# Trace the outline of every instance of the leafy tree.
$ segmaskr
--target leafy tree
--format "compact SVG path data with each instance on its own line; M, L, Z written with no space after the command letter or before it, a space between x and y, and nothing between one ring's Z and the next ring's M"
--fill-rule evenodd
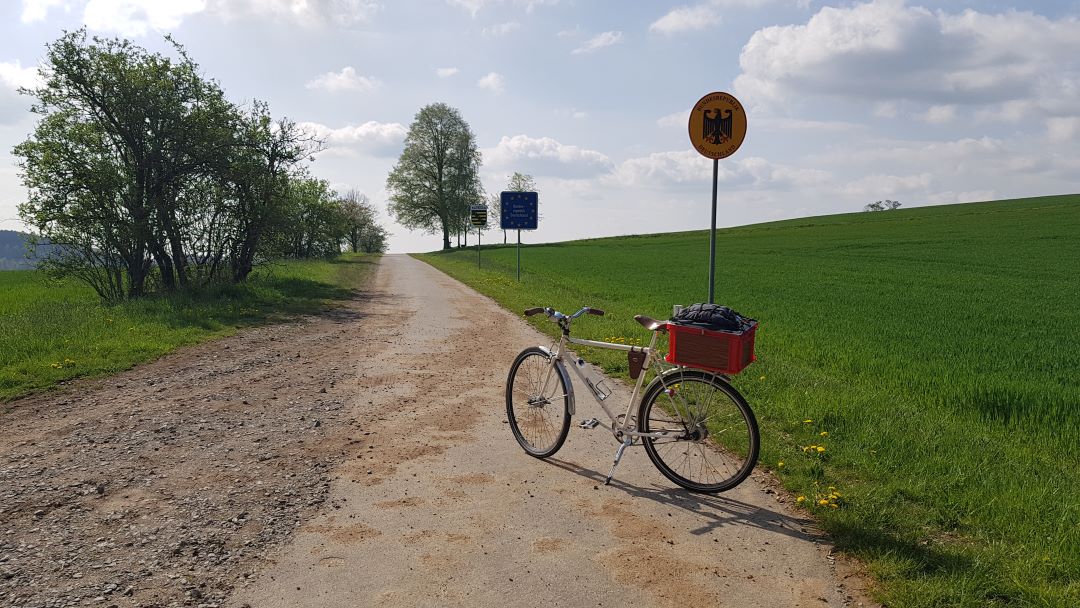
M38 98L32 109L42 117L33 134L15 149L29 194L19 213L53 248L42 264L45 269L85 281L107 300L139 296L157 287L168 290L199 286L215 281L244 281L258 263L277 255L314 256L337 255L347 235L350 215L326 183L309 177L302 166L323 144L288 119L273 120L266 104L257 102L246 112L229 102L216 82L203 77L181 46L171 41L175 57L150 52L126 40L87 38L86 31L75 31L48 45L41 72L45 85L25 92ZM368 246L385 249L387 233L380 228L371 230Z
M450 249L450 234L461 230L467 223L470 203L481 200L483 191L478 175L481 159L473 133L458 111L443 103L434 103L421 109L410 126L401 157L387 178L387 188L390 193L389 211L397 222L410 229L420 229L430 233L442 232L444 249Z
M265 103L256 102L242 124L241 145L235 152L226 177L235 199L235 206L232 215L237 225L231 258L233 281L243 281L250 274L267 243L276 238L276 232L289 231L287 205L290 183L301 167L301 163L323 148L323 142L299 128L296 123L287 119L273 120Z
M68 33L48 46L42 71L46 84L30 93L38 98L32 109L43 117L31 138L15 148L30 196L19 212L48 239L62 246L63 255L55 256L47 266L85 278L105 297L143 294L152 266L157 265L156 277L167 289L188 284L189 238L178 216L179 198L187 180L196 179L226 165L238 114L215 83L204 79L180 45L174 44L179 60L149 52L124 40L88 39L82 30Z
M879 200L869 204L864 207L864 211L871 212L897 209L901 207L901 202L887 199L883 201Z
M353 252L380 253L385 251L388 234L376 221L377 214L374 206L365 195L355 190L350 190L339 200L344 213L347 243Z

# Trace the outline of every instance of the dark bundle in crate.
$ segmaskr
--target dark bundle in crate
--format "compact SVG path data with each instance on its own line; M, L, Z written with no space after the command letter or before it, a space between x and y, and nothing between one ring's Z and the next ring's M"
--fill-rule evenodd
M669 351L666 359L669 363L726 374L737 374L754 360L754 342L758 321L743 316L727 307L714 304L695 304L684 308L668 322L669 342Z

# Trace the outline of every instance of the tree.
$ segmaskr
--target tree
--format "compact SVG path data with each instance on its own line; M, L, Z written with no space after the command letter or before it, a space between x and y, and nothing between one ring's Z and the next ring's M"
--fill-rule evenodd
M31 138L15 148L30 196L19 212L64 252L49 264L53 269L82 276L106 297L116 297L118 290L134 297L143 293L153 265L157 266L156 278L167 288L187 286L190 238L178 218L178 200L186 182L209 174L226 164L238 115L215 82L204 79L180 45L173 43L178 59L152 53L125 40L94 38L88 42L85 30L68 33L47 47L42 87L29 92L38 98L32 109L43 117ZM102 272L112 278L89 278Z
M356 190L350 190L341 197L339 202L343 210L346 233L346 240L352 252L381 253L386 250L388 234L377 222L377 213L374 206L365 195Z
M75 277L92 286L102 298L110 300L139 296L156 288L168 290L202 286L213 281L244 281L256 265L276 255L323 256L339 254L349 221L346 210L326 183L309 177L303 167L323 143L288 119L273 120L266 103L255 102L248 112L229 102L216 82L203 77L182 47L168 38L177 57L150 52L126 40L87 38L85 31L76 31L49 44L41 72L44 86L23 92L37 97L32 111L42 116L32 135L15 149L29 195L18 211L25 222L37 229L41 239L55 245L41 265L59 275ZM368 246L385 248L386 232L374 230Z
M430 233L442 232L444 249L450 249L450 233L461 231L468 219L468 208L471 203L481 200L483 190L478 176L481 159L473 133L458 111L443 103L436 103L424 107L417 114L406 136L404 149L396 165L387 178L387 188L390 194L388 209L397 222L410 229L420 229Z
M869 204L864 207L864 211L871 212L897 209L901 207L901 202L887 199L883 201L879 200Z
M242 146L236 150L227 177L235 199L235 208L232 215L237 223L236 236L231 257L233 282L244 281L253 269L257 259L267 243L275 238L275 232L289 231L286 205L290 182L296 175L302 162L323 148L323 142L299 128L296 123L287 119L273 120L265 103L256 102L244 121L241 138Z

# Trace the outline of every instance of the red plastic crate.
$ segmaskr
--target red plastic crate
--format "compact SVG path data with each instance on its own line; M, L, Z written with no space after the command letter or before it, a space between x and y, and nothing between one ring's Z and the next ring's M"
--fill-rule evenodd
M740 332L707 330L692 326L667 323L669 338L669 349L666 358L667 362L677 365L731 375L737 374L755 360L754 350L755 336L758 325L755 320L747 330Z

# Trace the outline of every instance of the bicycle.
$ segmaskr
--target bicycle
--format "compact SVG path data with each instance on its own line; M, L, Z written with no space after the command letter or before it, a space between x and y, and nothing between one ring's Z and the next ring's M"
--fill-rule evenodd
M592 417L577 424L582 429L604 428L610 431L620 444L604 484L609 484L626 448L641 444L657 469L668 479L693 492L714 493L732 489L748 477L758 458L760 440L757 422L749 405L724 374L665 363L655 348L659 335L668 331L668 323L637 314L634 319L653 334L648 348L571 337L571 324L585 313L602 316L604 311L587 306L569 316L550 308L531 308L523 312L528 316L543 313L560 326L561 336L551 348L540 346L526 348L515 358L508 376L506 388L507 417L515 438L528 455L543 459L559 451L568 436L571 416L576 413L574 386L563 362L573 355L571 367L610 420L610 425ZM612 393L602 380L591 379L583 359L568 349L569 344L598 348L628 351L631 378L636 381L624 414L615 415L605 402ZM649 370L655 375L648 385L643 385ZM630 416L636 401L638 407L636 416Z

